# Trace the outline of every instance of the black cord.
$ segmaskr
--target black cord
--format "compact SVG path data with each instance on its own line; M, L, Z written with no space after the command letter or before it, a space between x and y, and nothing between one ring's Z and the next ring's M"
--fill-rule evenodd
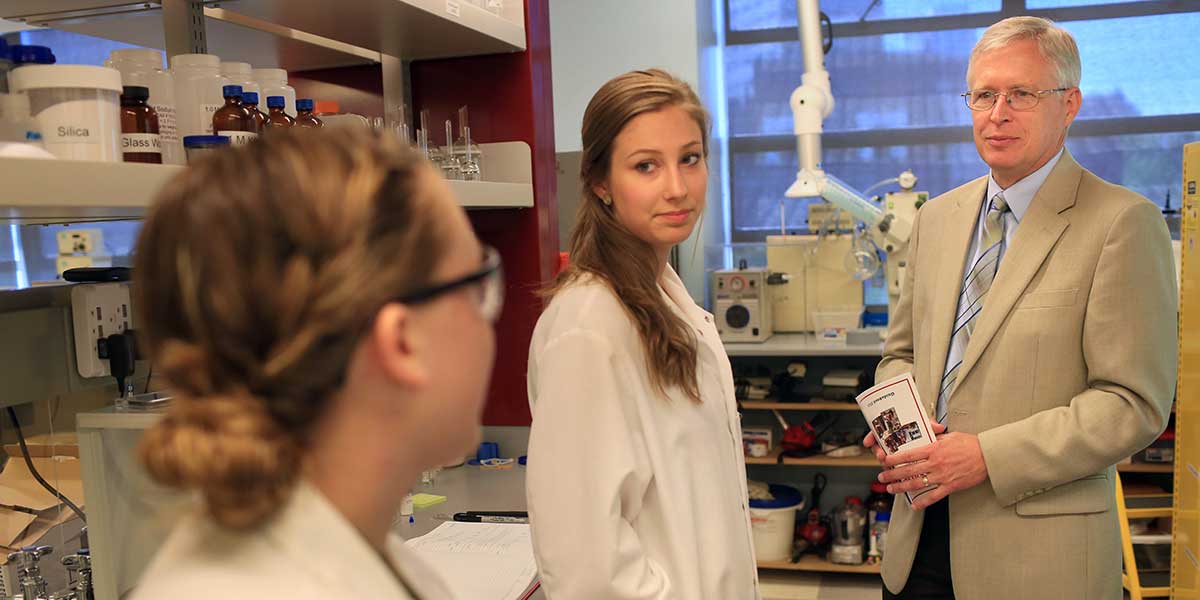
M144 390L143 394L149 393L150 389L150 385L153 373L153 364L151 363L148 369L148 373Z
M33 463L21 428L15 410L11 406L7 408L8 416L15 429L20 447L26 464L30 472L38 483L42 486L59 500L65 504L86 524L86 517L82 510L74 503L45 480L37 470Z

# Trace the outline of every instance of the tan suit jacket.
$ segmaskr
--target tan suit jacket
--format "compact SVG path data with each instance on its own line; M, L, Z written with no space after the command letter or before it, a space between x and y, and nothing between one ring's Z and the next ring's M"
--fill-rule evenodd
M1173 398L1177 359L1177 286L1169 235L1158 207L1128 189L1101 181L1065 152L1029 206L1008 247L973 334L948 405L948 430L978 434L989 476L981 485L951 495L949 509L952 577L957 600L1023 599L1121 599L1121 559L1114 501L1114 464L1151 443L1165 427ZM929 415L933 414L947 356L966 255L989 180L985 175L922 206L911 236L909 265L876 378L880 380L912 371ZM909 577L924 517L900 496L895 503L883 567L883 578L890 591L900 592Z

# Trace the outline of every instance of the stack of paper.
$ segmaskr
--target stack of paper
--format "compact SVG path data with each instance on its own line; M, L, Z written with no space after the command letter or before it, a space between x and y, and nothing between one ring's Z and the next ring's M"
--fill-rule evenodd
M536 575L536 566L531 541L529 524L468 523L451 521L444 523L428 534L406 541L408 545L448 583L455 597L479 600L517 600L530 585Z

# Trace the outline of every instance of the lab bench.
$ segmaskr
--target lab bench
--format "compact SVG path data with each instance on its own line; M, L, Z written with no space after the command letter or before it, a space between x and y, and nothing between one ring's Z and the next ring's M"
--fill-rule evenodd
M136 446L144 431L159 421L165 413L163 409L135 410L109 408L77 414L77 429L94 573L95 599L115 600L132 587L180 515L192 506L194 496L164 488L151 482L136 459ZM414 512L412 524L406 517L397 519L393 530L403 538L410 539L429 533L456 512L525 510L525 467L515 464L510 469L488 469L467 465L443 469L430 484L417 483L412 492L447 496L445 502ZM498 440L506 456L524 452L527 428L485 428L484 439ZM529 599L545 599L539 589Z

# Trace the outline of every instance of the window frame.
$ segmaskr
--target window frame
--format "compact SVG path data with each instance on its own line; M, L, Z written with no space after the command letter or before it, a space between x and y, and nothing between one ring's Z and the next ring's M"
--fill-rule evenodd
M1172 0L1154 0L1047 9L1025 9L1026 0L1001 0L1000 11L926 17L875 20L833 24L835 52L838 39L899 33L918 33L987 27L1005 18L1025 15L1043 17L1057 22L1086 21L1200 12L1200 2L1188 5ZM960 125L938 126L822 133L822 149L836 149L972 142L971 129ZM1157 133L1184 133L1200 131L1200 113L1141 116L1078 120L1071 127L1070 138ZM738 154L795 150L795 136L786 134L742 134L729 136L727 157L730 191L737 189L739 174L733 167L733 157ZM742 30L732 29L730 0L713 0L720 3L724 14L724 46L734 46L797 41L799 30L795 27ZM741 229L735 211L731 209L729 228L732 242L761 242L766 234L761 230Z

